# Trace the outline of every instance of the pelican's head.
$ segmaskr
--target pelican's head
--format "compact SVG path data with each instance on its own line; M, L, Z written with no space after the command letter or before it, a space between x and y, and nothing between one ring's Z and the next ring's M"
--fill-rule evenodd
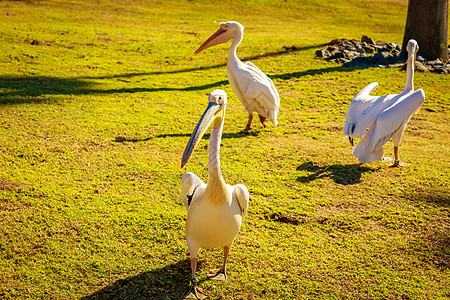
M209 96L208 101L208 105L205 111L199 121L195 129L192 134L186 147L182 158L181 169L187 163L192 153L196 147L210 125L214 123L214 128L220 126L223 121L225 115L225 111L227 100L227 95L225 91L219 89L215 89Z
M413 55L415 55L419 49L418 43L413 39L410 39L408 42L407 46L407 50L410 56Z
M239 23L235 21L228 21L219 23L220 29L217 31L205 41L195 53L196 55L205 49L218 44L227 42L235 37L237 33L243 33L244 27Z

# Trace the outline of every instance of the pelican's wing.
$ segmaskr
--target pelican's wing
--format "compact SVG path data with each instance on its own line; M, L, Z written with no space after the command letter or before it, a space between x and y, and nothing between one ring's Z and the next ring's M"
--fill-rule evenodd
M191 172L187 172L189 173L184 174L181 181L181 191L183 202L188 211L189 207L197 189L206 186L204 182L197 176Z
M399 99L403 97L403 94L391 94L383 96L373 96L366 94L377 86L376 83L372 83L372 84L363 89L355 98L350 105L351 107L354 101L354 108L349 107L348 120L344 126L344 133L348 136L355 138L358 135L361 139L367 132L367 130L373 127L379 116L385 109L396 103Z
M241 213L243 219L247 213L249 204L249 193L247 188L242 184L238 184L238 185L233 186L233 198L235 197L241 209Z
M245 92L245 96L249 98L253 98L267 111L268 120L274 123L274 125L277 125L277 115L279 110L280 104L280 98L278 93L271 79L264 74L257 66L250 62L246 62L245 64L248 70L252 74L252 78L250 84Z
M370 144L370 150L374 151L385 145L394 135L399 134L398 143L400 142L402 133L399 133L399 130L403 131L412 115L418 112L424 101L425 95L421 88L413 93L402 97L396 102L383 111L378 118L374 130L374 134Z
M375 96L371 96L370 93L376 89L379 83L375 82L368 85L359 92L355 97L350 104L346 117L343 130L345 136L355 138L359 135L361 139L365 133L366 127L361 130L361 119L362 113L372 105L379 97Z

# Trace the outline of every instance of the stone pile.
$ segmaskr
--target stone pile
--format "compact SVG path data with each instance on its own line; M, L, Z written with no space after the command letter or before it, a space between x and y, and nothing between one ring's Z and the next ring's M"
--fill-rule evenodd
M367 36L363 36L360 41L353 39L336 39L327 44L327 48L316 51L316 59L321 59L332 62L341 63L346 67L358 66L367 67L380 67L389 68L404 67L406 60L400 56L402 45L383 41L376 42ZM434 61L426 61L422 56L417 56L416 61L416 71L423 72L431 71L442 74L450 73L450 63L445 64L438 59Z

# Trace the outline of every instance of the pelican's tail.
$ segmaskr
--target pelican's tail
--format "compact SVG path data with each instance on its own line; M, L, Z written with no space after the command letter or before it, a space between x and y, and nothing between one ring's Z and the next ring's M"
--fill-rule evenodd
M362 163L366 163L374 161L378 161L382 159L383 157L383 147L379 148L374 151L370 151L370 145L373 134L373 127L359 142L352 150L352 154Z
M272 122L276 127L278 123L277 120L277 111L270 111L269 114L268 120Z

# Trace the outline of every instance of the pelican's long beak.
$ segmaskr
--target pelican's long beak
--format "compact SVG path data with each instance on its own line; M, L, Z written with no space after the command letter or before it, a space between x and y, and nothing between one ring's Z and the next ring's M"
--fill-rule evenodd
M222 29L222 28L217 31L204 42L195 53L196 55L205 49L221 43L224 43L231 39L232 37L228 31L229 30Z
M209 102L207 107L205 111L197 124L195 129L192 134L186 147L183 155L181 165L181 169L187 163L192 153L207 130L212 123L217 119L216 125L222 122L224 112L223 105L218 103L213 102Z

